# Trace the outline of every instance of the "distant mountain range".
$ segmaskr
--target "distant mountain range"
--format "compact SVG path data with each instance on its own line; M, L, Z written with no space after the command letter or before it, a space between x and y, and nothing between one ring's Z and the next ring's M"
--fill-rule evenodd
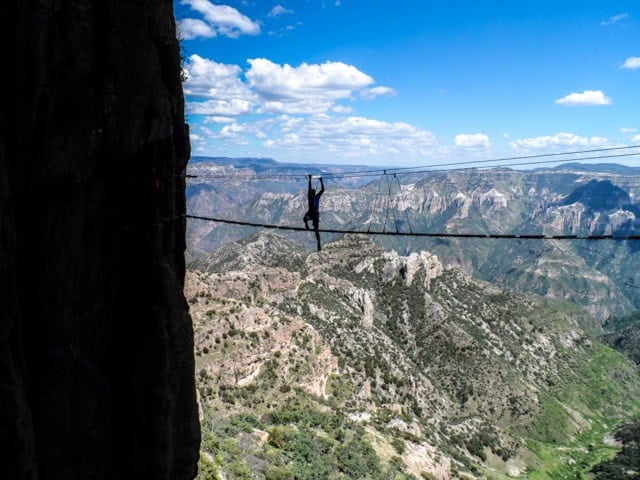
M327 190L321 202L321 226L332 228L440 232L624 235L640 234L640 214L636 200L640 192L640 169L612 164L582 164L570 163L549 168L524 171L506 169L458 170L420 174L326 180ZM557 241L422 239L375 237L380 246L406 254L424 249L437 254L445 265L459 267L468 274L513 291L532 292L554 298L571 300L603 321L611 317L631 313L640 302L640 243L632 241ZM268 223L302 226L302 216L306 208L306 180L274 179L250 180L254 176L296 175L336 173L366 168L353 166L282 164L270 159L196 158L188 170L191 175L223 175L237 178L218 179L190 178L187 191L188 211L193 214ZM225 243L244 238L258 230L192 220L188 228L188 258L199 257ZM293 233L288 236L312 248L312 235ZM336 240L336 235L323 235L323 241Z
M640 174L640 167L634 167L611 163L586 163L570 162L551 167L538 168L532 171L542 172L551 171L563 171L586 172L593 173L616 174L622 175L627 174Z
M397 166L392 165L371 167L373 166L355 164L351 165L318 163L305 164L286 162L279 162L271 158L249 157L213 157L193 156L190 161L191 165L199 163L211 163L228 166L251 168L261 171L272 169L284 173L295 169L303 174L320 174L324 172L334 172L376 169L382 170L386 168L390 170ZM611 163L590 163L568 162L553 166L540 167L528 170L519 170L530 172L558 172L562 171L619 174L640 174L640 167L634 167Z

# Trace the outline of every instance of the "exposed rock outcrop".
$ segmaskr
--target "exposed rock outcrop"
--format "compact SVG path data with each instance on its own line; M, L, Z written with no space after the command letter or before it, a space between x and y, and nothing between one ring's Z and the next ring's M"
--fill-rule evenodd
M205 419L203 455L221 478L230 478L241 468L254 477L269 477L274 464L287 465L291 478L302 478L293 467L297 461L320 472L319 478L341 477L338 454L358 430L387 472L396 468L406 475L441 479L521 476L538 464L527 439L545 442L552 434L555 451L567 462L574 459L576 441L578 432L589 432L598 421L639 411L634 399L640 390L635 366L585 334L582 329L598 331L595 319L568 303L512 294L471 278L455 268L444 268L436 256L425 251L406 256L380 249L370 239L348 235L311 253L278 234L260 234L210 253L202 267L215 266L215 271L188 271L185 292L191 306L196 333L197 383ZM302 257L302 263L277 264L254 252L271 252L263 246L274 243L273 258ZM348 478L400 478L402 474L369 475L375 463ZM268 445L246 438L268 432ZM476 465L476 475L462 473L464 463ZM229 252L254 251L241 262ZM276 441L280 432L291 436L287 446ZM553 425L546 423L553 410ZM333 425L341 429L336 437Z
M0 479L187 479L195 477L200 431L195 393L192 325L182 291L184 276L184 183L180 176L190 155L180 75L180 56L170 0L132 2L76 0L30 2L7 0L0 5L0 28L5 67L0 86L0 394Z

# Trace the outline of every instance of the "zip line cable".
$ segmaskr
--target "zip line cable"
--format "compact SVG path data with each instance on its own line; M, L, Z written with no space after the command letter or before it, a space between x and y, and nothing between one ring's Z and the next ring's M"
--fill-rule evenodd
M326 177L344 175L369 173L396 172L407 170L425 169L435 167L488 163L503 161L507 161L547 157L575 155L587 153L603 152L628 149L639 148L640 145L630 145L632 146L614 147L609 147L605 148L565 152L561 152L497 158L493 159L477 160L462 162L457 162L429 165L410 167L402 167L382 169L356 170L358 171L338 173L328 173L324 174ZM279 174L274 177L291 178L297 178L306 177L309 175L297 174ZM573 161L582 160L580 158L561 160L559 162L574 160ZM556 161L540 162L543 163L557 163ZM227 175L214 176L217 177L227 177ZM191 177L198 177L197 175Z
M438 238L488 239L542 240L584 240L591 241L610 240L617 241L640 240L640 235L617 236L609 235L587 235L583 236L575 235L554 235L532 234L497 234L489 233L485 234L477 233L420 232L393 232L358 230L336 229L329 229L325 228L316 230L321 233L391 236L425 237ZM185 215L186 218L198 220L242 226L291 231L310 232L315 232L302 227L260 223L210 217L191 215Z
M392 182L389 177L393 175L401 194L401 186L398 175L422 174L477 169L513 167L565 162L569 161L598 160L635 156L640 155L640 152L622 153L611 155L601 155L567 159L534 161L495 165L485 165L489 163L527 159L573 155L640 148L640 145L629 146L587 150L559 153L551 153L514 157L453 163L444 163L418 167L402 167L387 169L366 170L338 173L326 173L321 175L325 178L354 178L380 176L372 215L379 205L385 212L382 231L371 231L371 223L366 230L320 229L316 231L323 233L367 235L400 236L442 238L544 240L613 240L617 241L640 240L640 235L617 236L611 235L552 235L530 234L460 233L436 232L413 232L407 212L405 214L409 228L409 232L398 231L398 220L394 209L393 216L396 231L386 231L386 225L389 218L390 199L392 195ZM302 227L259 223L186 214L185 218L242 226L305 232L310 230ZM310 175L296 174L259 176L237 175L185 175L186 178L221 179L256 180L307 179ZM477 165L481 167L470 166L437 170L432 167L441 167L463 165ZM383 178L386 182L387 196L381 194Z
M404 167L336 173L323 173L319 175L326 179L361 178L388 174L405 175L434 173L474 169L501 168L520 166L527 166L581 161L588 160L604 160L612 158L618 158L636 156L640 155L640 152L622 153L611 155L600 155L575 158L566 158L550 160L510 163L494 165L485 165L489 163L502 162L523 159L532 159L555 156L564 156L607 151L640 148L640 145L629 146L559 153L550 153L526 156L479 160L472 160L464 162L457 162L434 164L430 166ZM185 178L216 179L259 180L276 180L293 179L300 180L308 178L309 174L285 174L263 175L233 175L229 174L209 175L200 175L186 174ZM460 168L434 168L437 167L454 167L460 165L468 165ZM474 165L482 165L477 167Z
M409 170L420 170L432 167L440 167L473 164L481 164L505 161L509 161L550 157L575 155L589 153L603 152L639 148L640 145L631 145L633 146L613 147L609 147L600 149L596 149L576 151L539 154L520 156L506 157L494 159L474 160L463 162L457 162L445 163L412 167L400 167L387 169L388 172L394 172L400 174L399 172ZM368 173L379 172L382 170L375 170L352 172L344 172L347 173ZM576 161L581 159L563 159L558 162L574 160ZM544 163L556 163L556 161L543 162ZM502 166L498 164L496 167Z

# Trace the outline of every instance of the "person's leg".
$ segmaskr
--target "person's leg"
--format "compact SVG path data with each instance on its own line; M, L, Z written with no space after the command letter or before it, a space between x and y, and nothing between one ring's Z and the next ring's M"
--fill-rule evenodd
M306 229L309 230L308 221L312 219L309 213L310 212L306 212L303 218L303 219L305 226Z
M315 232L315 234L317 242L317 251L321 251L320 235L319 228L319 218L316 216L313 220L313 224Z

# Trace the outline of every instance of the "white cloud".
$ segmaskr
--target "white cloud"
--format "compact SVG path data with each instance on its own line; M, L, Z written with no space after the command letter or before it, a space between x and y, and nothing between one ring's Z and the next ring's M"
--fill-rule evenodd
M204 115L233 117L249 113L252 107L251 103L245 100L233 99L228 100L209 100L202 102L195 102L189 103L189 113Z
M392 97L397 95L397 91L392 88L384 86L379 86L363 90L360 94L361 97L368 100L376 98L380 96L388 96Z
M181 0L181 4L186 5L201 14L207 23L217 34L233 38L236 38L243 34L250 35L258 35L260 32L260 25L231 6L214 4L207 0Z
M341 105L334 105L331 109L332 112L337 113L344 114L348 114L353 112L353 108Z
M205 127L198 127L198 134L207 138L207 146L212 152L224 144L229 152L244 152L251 151L258 155L264 155L264 149L272 150L280 160L298 160L303 156L308 160L338 162L342 161L387 164L391 161L414 162L421 162L437 153L442 154L443 150L432 133L418 127L401 122L387 122L375 119L355 116L348 117L325 114L299 116L285 115L270 117L244 123L235 122L209 130ZM241 147L246 150L234 150L235 146Z
M206 138L201 135L199 135L195 133L191 133L190 136L190 142L192 146L192 148L198 151L198 149L203 148L205 147L207 142Z
M625 60L624 64L622 64L620 68L625 69L640 69L640 57L630 57Z
M207 23L199 19L190 18L186 18L178 21L178 34L180 39L188 40L198 38L209 38L217 36L215 30Z
M611 99L604 94L602 90L586 90L581 93L571 93L555 101L556 104L568 106L591 106L608 105L612 103Z
M315 99L308 99L292 101L267 101L263 102L258 110L259 113L270 114L317 114L326 112L333 108L333 101L327 99L317 98Z
M630 14L626 13L624 13L620 14L614 15L607 19L601 22L601 25L606 26L610 26L628 18Z
M248 126L236 123L232 123L232 124L224 126L220 131L221 135L226 137L233 136L240 133L245 133L251 130Z
M561 132L551 136L543 136L520 139L510 142L510 146L517 149L546 149L562 147L604 147L611 144L607 138L597 136L585 137L570 133Z
M637 128L620 128L620 132L624 134L633 133L637 131Z
M185 67L187 75L187 79L184 85L185 94L197 97L221 100L236 98L248 99L254 97L254 95L240 78L242 71L240 67L235 65L219 63L194 54L189 57Z
M296 28L300 27L303 23L301 22L297 22L294 24L289 24L279 28L275 30L270 30L268 33L269 36L280 37L289 36Z
M270 130L270 138L264 145L272 148L277 147L294 151L315 151L317 155L328 155L338 158L361 158L366 159L371 156L396 156L416 158L433 154L438 146L435 136L430 132L403 122L389 122L357 116L346 117L337 117L326 114L320 114L309 117L293 117L285 115L278 118L278 122L268 126L262 123L261 127Z
M640 143L640 134L638 135L633 136L630 138L631 142L636 143Z
M219 116L207 116L203 119L205 124L214 123L222 124L227 123L231 123L235 121L235 119L231 117Z
M360 97L373 98L383 95L394 95L396 91L389 87L370 87L374 80L353 66L338 62L328 62L321 64L303 64L297 67L276 64L266 59L248 59L250 67L244 74L240 66L220 63L193 54L188 59L185 66L186 81L183 88L188 98L188 113L206 115L216 118L208 122L228 123L233 117L249 113L266 114L318 114L330 112L347 114L353 111L351 107L339 104L339 100L354 100Z
M308 64L304 63L297 67L293 67L287 64L280 65L263 58L248 59L250 67L245 75L249 84L260 96L264 100L261 111L271 113L320 113L329 111L337 100L350 98L353 93L371 85L374 81L370 76L360 71L356 67L339 62L328 62L321 64Z
M188 103L188 113L208 115L219 117L237 116L251 112L258 102L257 97L240 78L242 71L239 66L219 63L206 59L195 54L190 56L186 65L187 79L184 85L185 94L192 98Z
M220 128L218 132L213 132L209 130L207 134L208 139L215 140L221 140L225 142L231 142L237 145L249 145L257 139L262 140L266 139L266 135L260 128L258 123L239 123L233 122Z
M294 10L288 9L279 4L276 4L271 10L268 14L269 17L275 17L286 14L290 14L294 12L292 11Z
M484 134L477 133L475 134L460 134L456 135L455 140L455 146L461 148L491 148L491 143L488 136Z
M278 65L264 58L248 59L251 66L246 75L249 82L258 92L267 98L280 99L306 99L316 97L319 93L325 97L335 99L348 97L353 90L365 87L374 82L371 77L360 71L356 67L339 62L327 62L323 64L302 64L298 67L292 67L288 64Z

